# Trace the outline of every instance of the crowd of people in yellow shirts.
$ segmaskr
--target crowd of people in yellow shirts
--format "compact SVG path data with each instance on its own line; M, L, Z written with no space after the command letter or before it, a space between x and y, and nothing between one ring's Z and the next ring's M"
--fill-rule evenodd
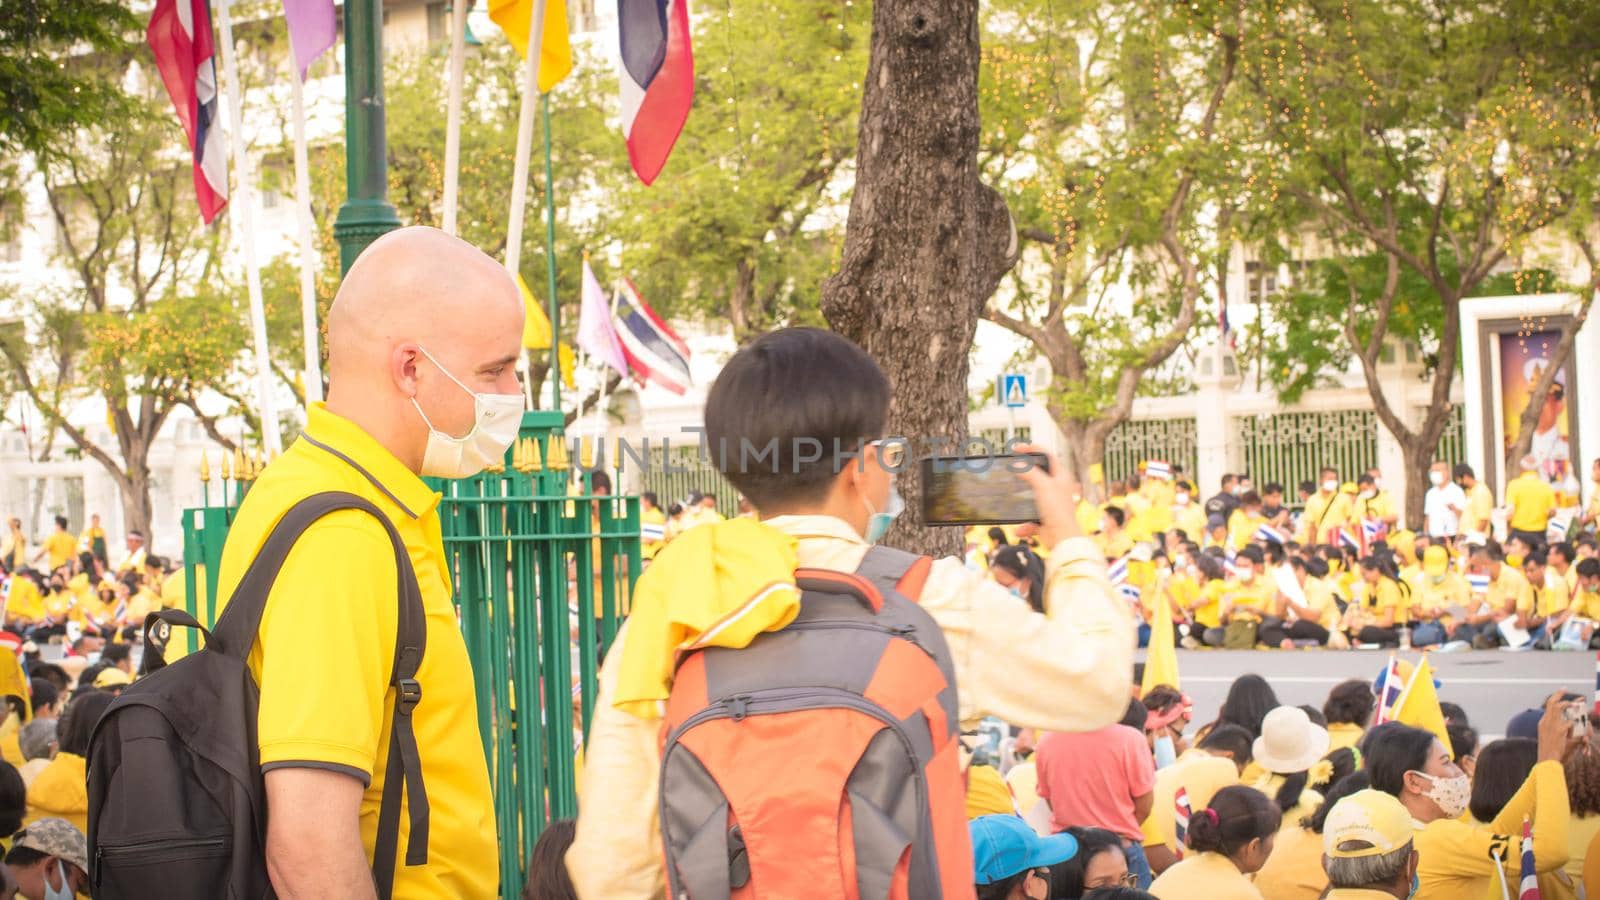
M1530 458L1520 476L1508 483L1501 508L1467 465L1432 467L1424 521L1413 530L1401 524L1401 510L1375 470L1346 482L1334 468L1323 469L1320 484L1299 484L1299 511L1286 507L1282 485L1266 483L1258 494L1247 475L1225 475L1220 493L1202 502L1193 484L1163 463L1146 464L1145 473L1108 486L1108 499L1099 506L1080 499L1077 516L1084 531L1094 535L1109 563L1111 579L1139 619L1143 644L1153 628L1171 627L1175 642L1191 648L1398 647L1582 649L1600 645L1600 544L1592 532L1600 513L1600 460L1595 465L1596 498L1583 512L1540 479ZM967 532L967 561L1026 598L1042 581L1044 549L1017 539L1012 529L974 527Z
M1321 708L1284 706L1260 675L1237 678L1214 719L1198 728L1191 700L1171 685L1135 686L1123 721L1087 734L1046 734L1019 731L977 752L968 774L967 806L979 900L1034 898L1105 900L1350 900L1393 897L1447 900L1527 895L1516 886L1536 883L1544 900L1600 895L1600 741L1572 695L1557 694L1511 718L1503 739L1484 742L1460 705L1438 701L1434 727L1419 728L1384 715L1373 683L1358 679L1336 685Z

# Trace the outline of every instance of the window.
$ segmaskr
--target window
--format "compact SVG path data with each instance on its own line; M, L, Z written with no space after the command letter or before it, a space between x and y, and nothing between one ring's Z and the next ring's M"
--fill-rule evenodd
M1278 292L1278 280L1276 268L1269 268L1257 261L1247 261L1245 265L1247 280L1247 300L1252 303L1259 303L1265 299L1274 295Z

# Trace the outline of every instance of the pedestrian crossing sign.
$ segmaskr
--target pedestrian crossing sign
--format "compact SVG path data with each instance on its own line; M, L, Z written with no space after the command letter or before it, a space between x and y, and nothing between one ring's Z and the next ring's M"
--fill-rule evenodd
M1027 405L1027 379L1025 375L1020 373L1008 373L1001 375L998 394L1002 406L1009 408L1021 408Z

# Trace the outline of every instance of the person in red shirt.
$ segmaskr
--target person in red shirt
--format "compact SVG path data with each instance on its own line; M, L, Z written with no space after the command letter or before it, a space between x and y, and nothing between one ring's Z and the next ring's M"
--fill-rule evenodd
M1086 733L1052 733L1041 739L1035 754L1039 795L1050 806L1053 829L1061 831L1073 826L1106 828L1122 837L1130 873L1137 877L1141 890L1148 887L1153 877L1142 847L1141 822L1151 813L1155 776L1154 758L1143 731L1147 713L1141 702L1132 701L1122 722Z

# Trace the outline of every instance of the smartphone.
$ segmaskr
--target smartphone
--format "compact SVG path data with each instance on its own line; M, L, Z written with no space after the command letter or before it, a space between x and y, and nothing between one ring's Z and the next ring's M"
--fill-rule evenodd
M1588 706L1586 697L1569 693L1562 698L1570 703L1563 712L1570 725L1570 733L1572 737L1585 737L1588 732Z
M1034 467L1049 472L1050 462L1046 453L1027 454L994 454L968 457L958 456L932 456L921 459L923 522L929 525L1000 525L1038 521L1038 511L1032 492L1020 474Z

